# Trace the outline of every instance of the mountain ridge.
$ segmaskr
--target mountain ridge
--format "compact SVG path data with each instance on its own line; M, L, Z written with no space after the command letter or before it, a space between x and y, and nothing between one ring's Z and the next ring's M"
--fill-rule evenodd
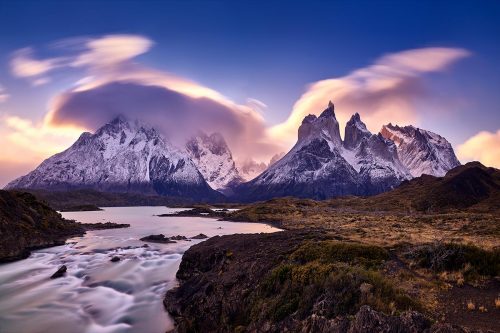
M210 187L187 154L175 147L153 128L137 121L130 121L120 116L100 128L93 134L84 132L72 146L60 153L56 154L42 162L35 170L9 183L5 188L64 190L91 189L107 192L126 192L196 198L201 201L214 200L221 200L222 196Z
M339 124L336 118L334 104L330 101L328 106L319 116L309 115L304 118L298 130L297 142L287 154L254 179L239 186L236 191L238 200L247 201L265 200L278 196L295 196L304 198L321 199L344 195L374 195L395 188L403 181L412 178L410 171L400 160L398 154L398 146L391 139L384 137L381 133L372 134L363 123L359 114L355 113L347 123L345 129L344 141L340 136Z
M200 131L179 148L175 146L152 127L137 120L130 121L120 115L92 133L84 132L72 146L42 162L35 170L9 183L5 189L16 188L38 190L72 190L89 189L103 192L124 193L136 193L186 198L196 201L225 201L223 194L234 200L245 202L285 196L295 196L303 198L322 199L347 195L365 196L378 194L395 188L405 181L424 174L442 176L449 170L460 165L449 142L438 134L411 126L384 125L379 133L375 134L369 131L357 111L346 124L343 141L332 101L319 115L306 115L298 129L297 141L287 154L275 155L265 171L246 183L236 165L231 152L223 136L219 133L207 134Z

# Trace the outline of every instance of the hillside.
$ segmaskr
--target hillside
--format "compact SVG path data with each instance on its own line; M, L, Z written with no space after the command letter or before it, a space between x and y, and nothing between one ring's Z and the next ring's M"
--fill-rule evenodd
M475 162L455 168L442 178L425 175L404 183L394 190L372 197L358 197L350 196L321 201L288 197L250 204L242 209L228 214L227 219L233 221L241 221L269 223L288 230L308 228L321 228L353 240L365 240L369 238L371 242L382 245L394 245L403 242L418 243L442 239L466 241L476 244L480 243L488 247L499 246L500 226L499 204L500 200L499 181L500 170L485 167Z
M337 236L316 230L261 234L216 236L192 247L185 253L177 275L181 286L166 293L164 305L176 322L175 332L343 332L442 332L455 333L488 331L497 329L500 312L495 307L495 299L500 286L494 280L479 292L468 285L461 288L456 282L460 277L467 283L474 283L474 278L489 279L499 273L499 250L487 251L471 246L444 244L387 248L367 243L339 241ZM471 292L468 299L482 305L490 312L471 312L461 304L463 291ZM443 251L451 253L449 257L442 257ZM440 264L430 266L429 261Z
M65 240L72 236L84 234L85 230L81 225L74 222L63 219L61 215L31 194L26 192L6 191L0 190L0 262L5 261L9 261L27 257L32 249L52 246L64 244Z
M389 206L390 210L406 209L410 210L434 212L453 210L462 210L491 212L500 210L500 170L487 167L478 162L471 162L451 170L443 177L424 175L402 183L399 187L394 190L365 200L375 209L386 210Z
M103 192L87 189L81 189L83 190L63 191L33 190L26 190L31 193L41 200L45 201L53 208L57 210L65 210L70 209L76 206L88 205L92 205L100 207L115 207L138 206L185 206L195 203L191 198L183 198L141 194L137 193L125 193Z

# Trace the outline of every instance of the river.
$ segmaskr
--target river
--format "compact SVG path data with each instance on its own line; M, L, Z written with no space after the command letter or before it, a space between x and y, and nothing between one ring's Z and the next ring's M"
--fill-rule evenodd
M189 247L204 240L179 241L174 244L161 244L149 243L147 248L139 239L147 235L163 233L167 236L181 235L189 237L202 233L208 236L242 233L274 232L279 230L265 224L224 222L209 218L189 217L159 217L155 215L184 210L179 208L153 207L115 207L93 212L64 212L63 217L85 223L103 222L130 223L130 228L89 231L84 236L69 239L66 245L34 251L29 258L11 263L0 265L0 333L70 332L75 333L102 333L121 332L162 333L173 328L173 321L164 310L162 303L165 292L177 285L175 277L183 254ZM65 277L51 280L50 276L63 264L69 268ZM117 263L109 260L115 255L122 259Z

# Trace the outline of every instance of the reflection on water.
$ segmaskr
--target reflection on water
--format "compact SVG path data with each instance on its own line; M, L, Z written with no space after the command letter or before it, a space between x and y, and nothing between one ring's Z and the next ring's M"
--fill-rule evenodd
M162 233L167 236L180 235L190 237L203 233L210 236L239 233L273 232L279 230L263 224L222 222L206 218L180 217L158 217L154 215L183 210L163 207L115 207L96 212L70 212L62 213L64 217L86 223L99 222L129 223L131 228L91 231L84 236L70 239L66 245L36 251L27 259L7 264L0 265L0 333L69 332L165 332L173 327L173 322L163 309L162 300L165 292L176 285L175 274L178 269L182 255L189 247L204 240L180 241L174 244L156 244L139 241L143 236ZM48 278L63 263L69 268L65 277L53 280ZM120 262L109 262L113 256L120 256Z

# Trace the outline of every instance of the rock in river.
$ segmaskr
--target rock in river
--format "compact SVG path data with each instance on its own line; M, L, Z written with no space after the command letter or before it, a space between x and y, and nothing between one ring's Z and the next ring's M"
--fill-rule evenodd
M66 265L61 265L58 270L49 278L54 279L64 276L67 270L67 269Z

